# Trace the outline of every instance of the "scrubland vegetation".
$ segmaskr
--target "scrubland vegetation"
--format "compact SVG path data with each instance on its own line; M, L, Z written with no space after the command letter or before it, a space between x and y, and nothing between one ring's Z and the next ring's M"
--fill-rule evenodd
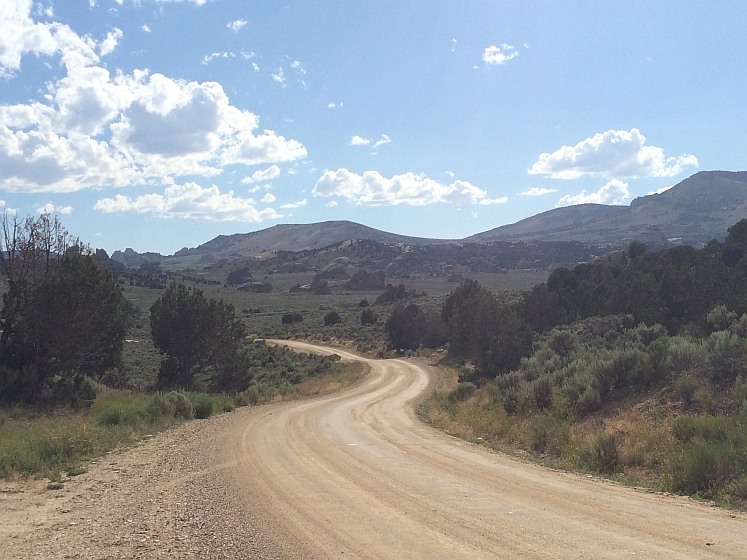
M532 453L554 466L610 475L626 481L665 491L699 495L744 507L747 499L747 386L743 375L747 358L747 341L742 330L747 321L745 315L725 331L717 331L700 340L685 336L667 337L661 327L635 326L630 315L590 319L552 330L538 341L531 356L523 358L518 369L480 385L464 380L474 373L464 366L454 369L442 390L427 403L426 414L435 425L497 448Z
M201 290L173 282L144 310L126 297L110 270L102 266L88 248L65 231L58 219L43 214L40 218L4 219L0 259L7 283L0 320L2 327L0 350L0 477L35 475L51 478L53 487L62 472L78 472L82 461L192 418L203 418L238 407L329 391L354 382L363 374L359 365L342 364L338 356L306 355L246 337L247 328L230 303L206 297Z
M546 283L533 289L516 302L506 302L474 283L465 284L448 297L442 313L448 325L449 351L455 365L440 391L425 404L424 413L434 424L469 439L503 449L531 454L554 466L599 473L656 489L704 497L741 508L747 504L747 220L732 226L724 243L712 242L699 251L686 246L651 254L635 243L626 252L569 270L557 269Z
M257 353L280 356L276 366L265 369L258 363L256 367L262 370L256 381L243 392L210 394L202 392L175 390L145 392L110 388L92 381L96 396L89 406L76 411L69 408L39 409L22 405L6 406L0 410L0 478L38 476L50 479L50 488L57 488L65 478L83 472L87 461L110 451L135 443L186 420L206 418L214 414L231 411L238 407L318 395L346 386L362 378L364 371L360 364L343 364L331 357L309 361L306 356L295 354L283 348L273 348L258 344ZM288 380L282 367L296 368L299 378Z
M440 390L424 405L425 416L438 426L477 442L535 457L556 467L593 472L650 488L705 497L742 508L747 501L747 220L734 225L723 243L713 241L700 250L685 246L653 253L639 243L570 269L557 268L543 284L525 270L476 275L453 290L447 278L404 278L381 289L351 290L334 278L340 266L327 267L327 276L307 271L273 275L274 293L242 291L221 282L221 267L175 276L148 262L139 273L115 271L48 217L5 224L3 262L8 288L4 295L0 344L0 423L0 476L45 475L54 480L64 471L75 472L86 458L135 441L189 418L201 418L239 406L325 392L353 382L363 374L357 366L343 365L337 358L305 355L265 344L262 338L298 338L354 346L358 351L381 357L428 348L446 348L448 373ZM362 284L382 281L381 274L355 274Z

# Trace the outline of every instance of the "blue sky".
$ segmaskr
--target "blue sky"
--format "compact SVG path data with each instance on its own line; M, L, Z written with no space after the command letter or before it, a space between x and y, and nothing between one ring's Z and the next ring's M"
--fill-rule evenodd
M460 238L560 206L585 202L628 204L632 198L670 187L698 170L744 170L747 151L747 2L677 2L387 1L84 0L46 1L0 0L0 198L6 210L24 215L57 210L70 231L96 247L170 253L224 234L253 231L278 224L347 219L396 233L428 237Z

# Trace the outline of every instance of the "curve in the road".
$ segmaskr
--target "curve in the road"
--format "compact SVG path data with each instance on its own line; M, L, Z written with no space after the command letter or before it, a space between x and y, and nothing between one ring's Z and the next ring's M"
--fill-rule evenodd
M497 454L439 432L418 419L412 404L429 386L429 373L409 360L364 360L372 370L366 381L333 396L261 408L227 438L222 461L232 464L235 486L280 528L305 544L307 557L393 558L665 558L670 559L747 558L747 518L683 498L646 493L607 482L554 471ZM362 359L352 354L302 343L292 343L298 350L336 353L347 359Z

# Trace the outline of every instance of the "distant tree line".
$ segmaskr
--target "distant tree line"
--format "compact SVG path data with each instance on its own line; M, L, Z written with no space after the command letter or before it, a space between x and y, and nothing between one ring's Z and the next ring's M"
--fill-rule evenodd
M376 298L375 303L378 304L384 304L410 298L422 297L426 296L426 293L419 294L415 290L408 292L403 283L396 286L391 284L387 284L383 292Z
M45 407L68 405L77 408L92 403L96 395L96 381L104 383L121 377L114 372L123 372L122 351L126 330L140 316L140 310L125 297L108 265L110 260L103 252L94 253L66 231L56 216L20 217L5 215L0 222L0 265L6 285L0 312L0 403L22 403ZM289 350L246 340L246 328L232 306L220 300L207 299L200 290L172 282L150 308L150 325L154 346L163 354L155 388L227 392L241 392L249 390L273 391L340 367L335 358L299 355ZM143 269L155 278L160 278L159 269L146 264Z
M638 244L632 244L627 252L625 264L607 263L602 260L578 266L572 270L558 269L552 273L547 282L534 288L524 299L522 314L535 331L543 331L558 325L589 317L625 313L632 315L636 321L651 325L660 323L672 334L685 330L696 336L706 335L709 331L707 313L720 304L740 315L747 310L747 220L743 220L729 228L725 242L712 241L700 250L687 246L677 247L650 254Z
M184 285L172 282L161 297L157 299L150 309L150 322L154 346L165 355L159 370L158 381L160 387L192 389L199 383L218 390L240 384L236 378L241 376L243 367L240 351L242 341L246 334L243 322L236 316L233 306L220 300L206 298L201 290L188 288Z
M640 243L632 243L626 251L569 269L559 268L552 273L546 283L536 286L516 302L508 302L472 281L465 283L448 296L440 316L446 324L450 355L473 363L475 378L492 379L516 369L523 358L531 354L533 336L588 317L624 314L631 316L635 324L662 325L670 334L683 333L698 337L707 336L713 329L713 316L709 324L709 312L720 306L737 315L747 312L747 219L729 228L725 242L712 241L702 249L684 246L651 253ZM398 334L393 330L389 337L393 344Z
M446 341L446 327L437 310L425 311L422 307L413 302L406 303L398 302L394 307L384 326L385 331L389 339L391 347L396 350L415 350L421 347L435 348L443 345Z
M122 293L110 271L97 263L90 249L68 234L57 217L46 214L23 219L5 214L2 219L0 261L7 285L0 314L0 401L50 404L63 403L79 406L94 398L93 389L88 379L101 376L106 370L119 365L124 336L128 321Z
M154 343L163 356L158 376L158 388L238 393L261 386L265 390L299 383L306 378L324 374L339 367L339 357L302 355L285 348L270 346L261 341L247 340L244 322L237 317L233 306L221 300L206 298L201 290L172 282L150 309L151 330ZM288 324L303 321L301 313L287 313L283 321ZM325 315L325 325L339 322L340 316L334 311Z

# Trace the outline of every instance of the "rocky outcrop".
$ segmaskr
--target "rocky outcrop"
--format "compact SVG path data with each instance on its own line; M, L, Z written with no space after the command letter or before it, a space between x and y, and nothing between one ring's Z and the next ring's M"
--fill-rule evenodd
M385 287L385 272L381 270L373 272L369 272L363 269L361 269L353 275L345 285L346 289L354 291L371 290L383 290Z
M124 265L129 268L137 268L147 261L161 261L165 257L159 253L147 252L141 254L128 247L124 252L120 251L116 251L111 255L111 259Z
M317 274L319 279L330 280L341 280L348 279L350 276L348 272L348 267L349 259L345 257L338 257L332 262L320 270Z
M227 279L227 284L230 286L238 286L246 284L255 281L248 267L243 267L230 272Z
M248 282L237 287L237 291L242 291L254 293L270 293L274 290L270 283L262 282Z

